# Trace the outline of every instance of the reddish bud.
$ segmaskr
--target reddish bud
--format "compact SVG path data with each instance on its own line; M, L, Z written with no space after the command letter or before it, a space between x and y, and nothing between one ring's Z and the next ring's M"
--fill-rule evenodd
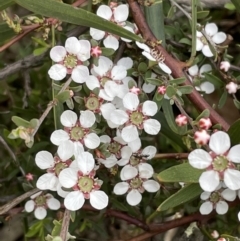
M157 92L160 94L164 95L166 92L166 87L164 86L160 86L157 88Z
M213 230L213 233L212 231L211 236L215 239L219 237L219 233L215 230Z
M228 71L230 67L230 63L227 61L222 61L220 64L220 69L225 71L226 73Z
M33 174L29 173L25 175L26 180L28 181L32 181L33 179Z
M139 95L141 91L140 89L134 86L129 90L129 91L137 95Z
M102 51L100 47L98 46L94 46L96 47L92 47L90 52L91 56L95 57L99 57L102 53Z
M183 126L187 124L188 122L187 117L185 115L181 114L179 114L175 119L176 124L179 126Z
M210 136L207 132L206 130L199 130L201 131L196 131L194 135L194 141L198 144L202 145L206 145L208 142L210 138Z
M211 122L210 118L201 118L199 121L199 127L202 129L207 130L212 126L212 122Z
M227 90L229 94L235 94L237 92L238 86L236 83L232 82L231 82L227 84L226 87Z

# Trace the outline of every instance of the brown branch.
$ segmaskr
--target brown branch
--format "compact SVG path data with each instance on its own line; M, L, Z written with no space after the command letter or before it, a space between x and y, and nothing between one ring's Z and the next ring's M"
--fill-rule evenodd
M183 71L187 66L186 63L181 62L173 58L157 41L158 41L150 29L146 21L143 13L138 4L136 0L128 0L129 5L135 22L140 32L148 45L152 48L154 48L165 57L165 63L172 71L172 77L177 78L185 77L186 81L184 85L188 85L191 84L185 75ZM198 110L201 111L208 109L210 110L210 118L214 124L221 124L223 130L227 131L230 127L228 123L206 102L198 92L194 89L192 93L187 96L191 102L195 105Z
M189 154L190 153L159 153L155 155L153 159L187 159Z
M60 236L61 237L63 241L66 241L66 239L68 231L70 219L71 210L70 212L68 209L65 209L63 220L61 229Z

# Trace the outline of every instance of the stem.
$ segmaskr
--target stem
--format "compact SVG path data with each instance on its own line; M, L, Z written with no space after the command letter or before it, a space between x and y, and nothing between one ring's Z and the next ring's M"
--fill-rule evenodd
M191 22L192 18L189 13L184 10L178 3L173 0L170 0L171 4L176 6L178 9L182 11L187 18L188 18ZM191 0L193 1L195 0Z
M70 217L71 211L67 209L65 209L64 215L63 219L62 224L60 235L60 237L61 237L63 241L66 241L66 237L67 237L68 230L70 219Z
M189 154L190 153L167 153L159 154L159 153L155 155L153 159L187 159Z

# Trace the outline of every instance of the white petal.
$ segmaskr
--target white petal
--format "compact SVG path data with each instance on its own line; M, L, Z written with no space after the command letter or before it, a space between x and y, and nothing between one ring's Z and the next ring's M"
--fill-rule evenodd
M228 208L228 204L224 201L219 201L216 205L216 212L221 215L225 214L226 212L227 214Z
M128 146L131 148L132 152L136 152L140 149L141 145L141 141L140 138L135 139L134 141L128 142Z
M83 145L79 142L72 142L74 147L74 154L75 158L81 153L84 151Z
M104 40L103 43L106 48L110 48L116 50L117 50L119 46L119 42L117 38L112 35L108 35Z
M129 9L128 5L124 4L119 5L116 9L115 9L113 13L114 13L114 20L117 22L122 22L127 20L129 13Z
M198 73L199 69L197 65L193 65L195 66L191 66L188 70L188 72L191 76L195 76L199 74Z
M116 81L119 81L126 77L127 73L126 68L123 66L117 66L119 65L115 66L112 68L111 75L112 79Z
M111 138L107 135L104 135L100 136L100 139L101 143L110 143L111 142Z
M148 100L144 102L142 108L142 113L145 115L150 116L154 116L157 112L158 108L156 103L154 101L150 101Z
M114 105L111 103L105 103L107 104L102 104L100 108L102 115L104 118L104 119L109 120L110 118L111 113L116 109Z
M227 35L223 32L219 32L215 34L212 38L213 42L217 44L221 44L222 43L227 39Z
M45 174L44 174L38 178L36 185L36 187L40 189L41 190L46 190L51 189L56 186L57 181L58 183L58 178L56 177L54 173L47 173Z
M156 147L152 146L149 146L145 147L142 151L141 155L145 156L143 157L146 158L148 160L152 159L156 154L157 150Z
M236 190L240 189L240 171L232 169L227 169L224 173L224 182L228 188L232 190Z
M65 47L68 53L72 54L77 55L77 54L80 50L80 45L79 40L75 37L70 37L66 40L65 45Z
M30 200L26 202L24 207L26 212L32 212L33 211L35 206L35 202L32 200Z
M112 101L114 98L115 97L111 95L111 96L108 95L104 89L100 89L99 96L101 98L107 101Z
M227 151L228 151L231 145L230 143L230 139L228 134L222 131L219 131L211 135L210 139L209 144L210 149L216 153L217 154L223 154Z
M75 126L76 123L78 118L76 113L70 110L68 110L64 111L61 115L60 120L63 126L67 127L71 127Z
M206 33L210 36L211 36L215 35L218 31L218 28L216 24L214 23L208 23L207 25L206 23L205 29Z
M207 57L212 57L213 55L212 51L210 49L209 45L204 45L202 49L202 53Z
M89 128L93 126L96 120L95 114L91 111L89 110L85 110L87 111L81 111L80 120L81 125L85 128Z
M220 181L219 176L219 175L216 171L210 170L211 171L206 171L202 173L199 179L199 183L201 187L204 191L211 192L213 192L218 186Z
M211 83L207 81L203 83L200 85L201 92L202 91L203 91L207 94L210 94L214 92L215 88L215 86Z
M140 48L149 53L150 53L150 49L146 44L138 42L139 41L136 41L136 45Z
M117 66L122 66L126 68L127 69L128 69L132 68L133 64L133 60L131 58L127 57L123 58L122 58L117 62Z
M95 162L95 161L91 153L87 152L84 152L82 153L78 156L76 160L77 160L78 166L82 173L85 175L89 174L94 168Z
M65 78L67 74L67 70L66 67L60 64L55 64L49 69L48 73L51 79L56 80L54 81L59 81Z
M157 192L160 188L160 184L157 182L153 180L148 180L144 182L143 182L142 186L143 186L145 190L151 193L153 192Z
M211 213L213 209L213 204L209 201L204 202L200 207L200 210L199 210L202 215L207 215Z
M138 205L141 201L142 200L142 196L140 192L139 194L139 191L135 189L134 189L130 191L127 195L126 199L129 205L134 206Z
M208 72L212 70L212 68L210 64L206 64L202 65L202 66L199 71L200 75L201 77L203 73Z
M111 168L116 165L118 160L117 159L115 155L111 155L111 156L105 159L99 159L100 162L107 168Z
M39 152L38 152L35 158L36 165L41 169L47 169L54 166L54 161L53 157L51 153L47 151L41 151Z
M126 182L119 182L121 183L117 183L114 187L113 192L117 195L121 195L125 194L128 190L129 188L129 184Z
M121 150L121 156L122 158L129 159L132 154L132 151L130 147L128 146L124 146Z
M145 93L149 93L153 92L156 87L155 85L149 84L144 83L142 87L142 89Z
M196 51L198 51L203 50L201 49L205 46L204 45L200 39L198 37L196 40Z
M139 99L137 95L132 93L129 93L125 95L123 99L123 103L124 107L128 109L129 110L133 111L136 110L139 104Z
M74 152L74 146L73 142L72 142L68 140L66 141L61 142L59 146L57 151L58 155L61 159L63 161L65 161L69 159L73 156Z
M58 210L59 209L61 204L60 204L59 200L58 200L54 198L50 198L48 199L47 200L47 204L49 208L49 209L54 210Z
M223 190L221 194L221 195L225 200L229 201L233 201L235 200L237 195L236 191L234 191L230 189L226 188L228 189Z
M104 39L103 38L105 35L105 31L99 30L94 28L90 28L90 35L91 35L93 39L98 40Z
M170 74L172 73L171 69L164 63L159 62L158 64L159 66L165 73Z
M61 197L65 198L69 192L70 191L64 191L62 188L60 182L59 185L57 187L57 194Z
M113 81L107 81L104 86L104 89L107 95L113 98L117 96L118 90L118 84Z
M88 40L79 40L80 46L81 47L80 50L77 55L78 59L82 60L80 61L85 61L89 59L90 57L91 44L90 43Z
M142 53L145 57L151 61L156 61L156 59L152 56L150 52L144 51Z
M206 200L209 199L209 198L211 194L211 192L203 192L200 197L202 200Z
M113 62L108 58L104 56L101 56L99 57L98 66L93 66L94 71L100 76L101 76L101 77L106 75L108 71L112 68L113 64Z
M136 127L137 126L130 125L125 127L122 130L121 135L124 141L129 142L131 142L139 138L138 131Z
M89 71L87 67L82 65L78 66L76 66L73 70L71 76L74 82L79 83L84 83L87 79L88 81L89 75Z
M110 7L106 5L101 5L98 9L96 13L97 15L105 19L110 20L110 19L112 16L112 11Z
M153 168L150 164L146 163L141 163L138 165L139 175L140 177L146 179L144 178L148 179L151 178L154 172Z
M58 62L63 61L67 53L65 48L62 46L56 46L52 48L50 52L50 57L54 62Z
M138 172L137 168L134 167L129 165L125 165L127 166L124 166L120 173L120 177L122 181L128 180L133 178L137 176Z
M129 120L129 116L128 115L125 111L121 110L114 110L110 115L110 119L113 123L117 125L121 125L128 121Z
M96 209L101 210L107 207L109 198L108 197L105 192L101 191L92 191L90 194L90 204Z
M64 200L64 204L67 209L73 211L79 210L83 205L85 201L84 197L82 193L83 192L77 191L73 191L68 194Z
M99 88L100 86L99 80L94 76L92 74L91 77L90 75L86 81L86 84L89 89L92 90L96 88Z
M91 134L86 135L84 139L84 142L85 146L91 149L93 149L97 148L100 144L100 139L98 135L94 133L89 133Z
M204 150L200 149L195 149L195 150L191 152L188 156L189 164L195 168L200 169L204 169L211 165L212 161L212 158L209 153Z
M37 207L34 212L34 216L38 219L41 220L45 218L47 214L47 212L45 208L41 207Z
M59 177L59 181L62 186L66 188L70 188L77 184L78 179L77 174L77 170L75 170L71 168L68 168L64 169L60 172Z
M118 161L117 162L118 165L120 166L124 166L128 164L129 162L129 157L128 159L124 158L126 159L123 158Z
M229 151L228 155L227 153L227 158L231 161L236 163L240 163L240 144L233 146Z
M158 134L161 128L161 124L159 123L160 122L154 119L146 119L148 120L144 121L143 125L145 132L151 135L155 135Z

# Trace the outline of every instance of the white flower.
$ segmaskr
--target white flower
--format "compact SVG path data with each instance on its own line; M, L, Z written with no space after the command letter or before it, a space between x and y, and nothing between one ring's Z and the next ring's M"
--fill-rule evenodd
M228 203L225 201L234 201L236 197L236 191L231 190L227 188L223 188L221 184L220 184L214 192L203 192L200 197L204 201L200 207L200 212L202 215L206 215L212 212L213 208L214 210L215 208L217 213L222 215L228 212Z
M67 168L61 171L59 176L59 180L62 186L66 188L70 188L73 190L68 193L64 200L64 204L67 209L73 211L80 209L83 205L86 199L90 199L90 204L95 208L99 210L104 209L108 204L108 197L104 192L99 190L103 181L94 178L95 174L94 165L95 167L95 161L91 153L85 152L81 152L78 156L76 160L77 168Z
M146 58L152 61L157 61L159 66L165 73L170 74L172 73L171 69L165 64L163 60L159 59L158 53L152 49L150 49L147 45L136 41L137 46L145 51L142 52L142 53Z
M204 77L204 73L212 70L212 68L210 64L205 64L199 69L200 68L196 65L195 65L189 68L188 71L190 75L190 80L195 83L195 79L199 80L199 79ZM196 90L205 92L207 94L212 94L210 93L214 92L215 88L213 84L207 81L200 83L200 85L195 86Z
M51 49L50 54L51 59L56 63L49 69L48 73L51 78L56 81L61 80L65 78L67 74L71 74L73 81L80 83L84 83L89 76L89 71L87 67L82 65L84 60L85 61L90 58L90 52L91 46L89 41L85 40L79 40L75 37L69 37L65 43L65 47L61 46L56 46Z
M86 82L87 87L91 90L93 90L96 88L100 88L99 95L99 97L103 99L108 101L112 101L115 97L123 98L123 97L129 90L127 85L123 84L123 80L127 75L127 69L132 68L130 67L134 64L133 63L132 59L127 57L127 58L120 59L117 64L118 65L113 66L113 62L108 58L103 56L99 56L98 66L94 65L91 71L93 75L89 77L87 81Z
M153 169L150 164L144 163L142 163L137 166L137 170L136 168L129 165L125 166L122 170L120 175L123 182L117 183L114 187L114 188L113 192L117 195L122 195L126 193L128 193L126 197L127 202L132 206L136 206L137 205L141 202L142 198L142 194L145 190L149 192L156 192L158 191L160 187L159 183L153 180L147 180L152 177L153 173Z
M214 45L223 43L226 39L227 38L226 34L222 32L218 32L218 28L216 24L214 23L207 23L205 27L205 32L207 35L209 39ZM207 41L206 39L201 32L197 31L196 48L197 51L202 51L203 54L207 57L212 57L213 55L212 51L211 51Z
M60 207L60 202L56 199L50 194L42 194L42 192L39 192L31 196L31 200L27 201L25 205L25 210L26 212L30 212L34 211L34 214L37 219L41 220L45 218L47 214L47 213L46 209L48 208L52 210L58 210Z
M220 69L225 71L226 72L229 70L231 65L230 64L228 61L221 61L220 65Z
M115 23L120 26L124 26L129 14L129 9L128 5L124 4L119 5L119 6L111 8L109 6L105 5L101 5L98 9L96 13L99 16L107 20ZM103 42L104 46L107 48L111 48L115 50L117 50L119 46L119 43L118 38L110 34L106 34L104 31L93 28L90 28L90 35L91 35L93 39L98 40L105 38ZM134 31L130 27L126 27L126 29L132 32Z
M94 113L88 110L84 111L81 111L81 113L79 119L78 118L76 113L70 110L67 110L62 113L60 120L63 126L64 126L64 130L57 130L53 132L50 138L51 142L56 145L59 145L64 141L70 140L71 145L74 147L74 153L76 157L76 153L81 152L83 149L84 144L87 148L94 149L98 147L100 143L100 140L97 134L93 133L90 128L93 126L96 120Z
M235 94L236 93L238 89L238 85L237 84L233 82L229 82L226 86L226 88L229 94Z
M111 122L119 126L125 124L121 132L121 136L125 142L131 142L137 139L139 135L138 130L144 129L146 133L152 135L156 135L160 131L161 125L157 120L148 118L156 114L158 109L156 103L152 101L145 101L141 106L139 101L138 96L132 93L127 93L123 99L123 104L126 109L126 111L119 109L120 110L115 110L111 113L110 118Z
M194 168L203 169L207 169L201 175L199 179L200 187L205 191L210 192L215 191L222 179L228 188L232 190L236 190L240 189L240 171L236 170L236 169L233 163L240 163L240 144L234 146L230 149L230 139L227 133L219 131L211 135L209 143L209 146L212 151L209 153L201 149L197 149L191 152L188 157L189 162Z

